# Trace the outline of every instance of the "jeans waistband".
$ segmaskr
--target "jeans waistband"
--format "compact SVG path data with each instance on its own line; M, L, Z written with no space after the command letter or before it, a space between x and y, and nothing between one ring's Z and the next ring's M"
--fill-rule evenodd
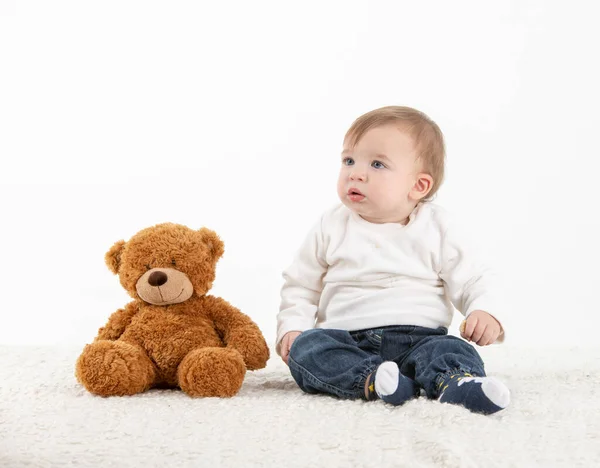
M446 327L430 328L418 326L406 325L393 325L389 326L377 327L350 331L350 333L363 333L368 331L377 333L382 332L415 335L422 335L426 336L431 335L448 335L448 330Z

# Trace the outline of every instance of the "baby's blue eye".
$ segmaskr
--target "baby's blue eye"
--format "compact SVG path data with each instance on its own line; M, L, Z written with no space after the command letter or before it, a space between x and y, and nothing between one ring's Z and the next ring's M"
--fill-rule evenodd
M373 161L372 166L373 168L380 169L385 167L381 162L377 161Z
M347 166L350 166L354 164L354 160L351 158L344 158L343 160L343 164Z

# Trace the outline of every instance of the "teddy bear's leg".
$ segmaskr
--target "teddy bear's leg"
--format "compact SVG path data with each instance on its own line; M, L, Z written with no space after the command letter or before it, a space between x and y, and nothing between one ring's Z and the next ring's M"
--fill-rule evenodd
M195 397L230 397L236 394L241 387L246 372L246 368L242 356L237 350L230 348L199 348L192 351L186 355L178 367L177 373L179 385L188 395Z
M131 395L142 392L150 388L156 377L156 371L154 365L142 348L120 341L98 340L86 346L76 364L76 377L89 392L102 396Z

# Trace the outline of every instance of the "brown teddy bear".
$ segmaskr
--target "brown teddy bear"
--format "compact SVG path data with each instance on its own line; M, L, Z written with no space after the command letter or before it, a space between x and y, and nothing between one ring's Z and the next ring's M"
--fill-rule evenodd
M212 396L227 397L235 395L240 389L247 369L253 370L265 367L270 352L259 328L250 318L221 298L206 294L215 279L216 263L224 252L223 243L216 233L206 228L194 230L180 224L166 223L144 229L136 234L127 242L120 240L104 256L109 269L119 276L120 282L134 300L111 315L106 326L100 329L93 343L86 345L76 364L76 378L92 393L103 396L136 394L152 387L179 387L192 397Z

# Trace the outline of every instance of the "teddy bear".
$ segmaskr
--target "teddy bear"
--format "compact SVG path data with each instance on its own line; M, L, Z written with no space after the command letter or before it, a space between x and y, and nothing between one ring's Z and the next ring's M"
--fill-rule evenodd
M207 294L215 278L216 264L224 252L224 244L215 232L205 227L195 230L180 224L164 223L140 230L126 242L122 240L115 243L105 255L107 267L119 277L119 281L133 300L110 316L105 326L100 328L94 342L86 345L76 364L76 378L91 393L102 396L131 395L143 392L153 387L166 388L179 388L192 397L232 397L240 390L247 370L264 368L269 357L269 349L259 328L252 319L220 297Z

